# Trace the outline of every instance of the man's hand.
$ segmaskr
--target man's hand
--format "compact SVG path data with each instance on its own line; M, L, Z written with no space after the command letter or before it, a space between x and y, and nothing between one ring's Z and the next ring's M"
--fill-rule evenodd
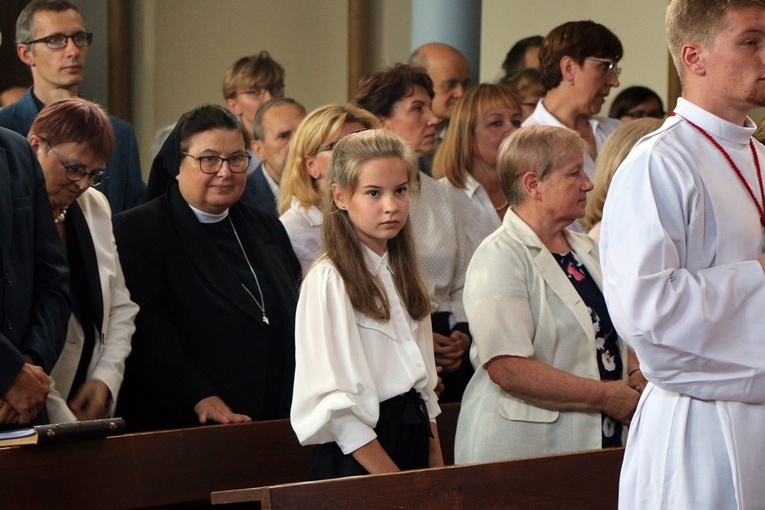
M79 421L104 418L107 414L109 401L111 396L110 391L104 382L96 379L89 379L82 384L74 398L69 403L70 408Z
M50 390L49 378L42 368L28 363L25 363L19 373L9 386L3 395L3 399L10 404L18 415L18 424L26 424L33 420L37 415L40 410L45 404L46 398Z

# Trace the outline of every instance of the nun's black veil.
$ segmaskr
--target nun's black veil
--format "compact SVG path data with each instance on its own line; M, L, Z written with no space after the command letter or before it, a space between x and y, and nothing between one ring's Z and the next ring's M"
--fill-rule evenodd
M151 200L165 193L169 184L174 180L179 172L182 156L180 148L181 138L181 133L186 120L187 114L183 114L176 124L174 128L168 136L153 161L148 181L147 189L145 197L145 201Z

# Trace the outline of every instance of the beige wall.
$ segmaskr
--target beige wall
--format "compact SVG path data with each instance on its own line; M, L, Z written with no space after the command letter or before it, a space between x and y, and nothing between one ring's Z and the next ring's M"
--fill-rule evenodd
M622 88L633 85L644 85L656 91L666 104L668 59L663 26L667 0L580 0L573 2L558 0L483 0L481 64L481 81L494 81L502 75L501 66L507 52L516 41L531 35L545 35L553 28L567 21L591 19L606 26L619 37L626 53L620 64L623 70L620 81ZM602 114L607 114L610 101L602 109ZM618 93L619 88L611 91L610 100Z
M151 159L150 146L155 130L174 121L184 112L205 101L224 104L220 89L225 68L240 57L266 48L286 69L286 93L300 102L309 110L330 102L342 102L347 99L348 9L347 0L135 0L133 16L134 38L133 117L142 157L144 176L148 175ZM560 0L483 0L480 81L493 81L500 76L500 65L507 51L516 40L534 34L544 35L552 28L568 20L592 19L606 25L618 35L624 45L622 86L640 84L652 87L666 100L667 80L667 58L663 32L663 16L667 0L579 0L575 2ZM411 33L411 2L407 0L377 0L379 45L375 50L378 69L409 58Z
M222 78L227 67L240 57L267 49L275 60L284 66L286 73L286 94L300 102L309 110L329 102L346 101L347 61L347 18L347 0L138 0L134 4L134 123L139 141L144 176L148 175L151 158L149 147L156 129L177 120L181 114L200 104L208 102L224 104L221 89Z

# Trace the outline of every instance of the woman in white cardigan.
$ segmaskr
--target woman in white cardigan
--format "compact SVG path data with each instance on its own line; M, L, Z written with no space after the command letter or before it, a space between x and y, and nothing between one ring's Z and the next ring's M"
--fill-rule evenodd
M593 185L584 171L583 155L586 143L575 132L558 127L538 126L518 130L501 143L498 158L499 181L510 206L500 227L478 247L468 268L464 298L474 340L470 358L477 369L465 392L457 428L454 461L464 463L524 457L622 445L622 426L629 424L645 381L634 358L613 329L600 288L601 278L596 245L587 236L566 230L567 225L584 215L587 193Z
M108 175L104 167L114 148L114 137L110 120L98 105L78 98L71 98L51 103L42 110L31 127L28 138L37 155L46 179L46 186L56 227L65 247L70 268L70 294L73 312L70 318L65 346L51 374L52 390L47 399L49 421L53 423L102 418L112 415L123 377L125 361L131 349L131 342L138 306L131 301L124 279L112 232L111 211L105 196L92 188L103 182Z

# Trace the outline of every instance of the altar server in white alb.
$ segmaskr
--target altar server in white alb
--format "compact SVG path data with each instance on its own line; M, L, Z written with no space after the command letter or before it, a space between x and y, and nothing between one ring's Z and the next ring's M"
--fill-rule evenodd
M765 0L672 0L667 12L666 25L669 47L682 81L683 92L674 113L658 131L641 140L616 173L604 208L601 247L604 289L611 316L620 334L636 351L648 382L632 422L620 483L620 509L692 508L697 509L762 508L765 503L764 463L765 459L765 268L764 248L765 202L761 165L765 164L765 148L751 138L756 128L746 112L765 103Z

